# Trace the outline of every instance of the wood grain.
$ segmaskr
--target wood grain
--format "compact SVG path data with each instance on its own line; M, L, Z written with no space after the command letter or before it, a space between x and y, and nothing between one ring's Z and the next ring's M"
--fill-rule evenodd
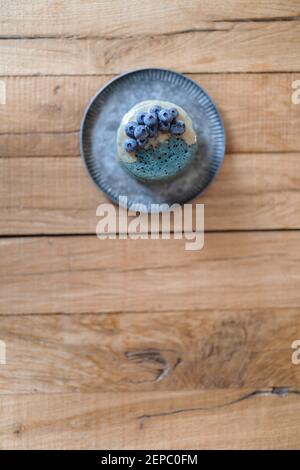
M299 439L300 399L298 393L289 392L285 397L271 391L237 390L235 391L114 393L92 394L65 394L2 396L0 400L1 419L0 428L0 448L21 449L209 449L299 449Z
M0 394L120 391L217 389L283 387L300 388L299 369L291 362L293 341L299 337L300 321L298 309L290 310L249 310L212 311L200 310L194 312L139 315L134 314L86 315L29 315L19 319L14 316L0 316L1 339L7 344L7 365L0 368Z
M96 209L100 203L108 203L104 195L95 187L86 174L79 157L73 158L33 158L0 159L0 233L5 235L22 234L88 233L95 234L96 226L100 219L96 214ZM299 154L235 154L226 156L224 163L216 180L204 195L198 198L193 203L205 203L205 230L300 228L300 198L299 185L300 163Z
M65 156L79 153L79 138L78 133L83 112L91 98L112 76L78 77L5 77L7 93L7 105L0 107L1 130L0 137L0 156ZM189 76L198 83L211 95L222 115L225 124L227 140L227 151L231 153L300 151L299 133L300 121L299 106L292 103L292 83L298 78L297 74L290 73L278 74L216 74L193 75Z
M263 23L259 22L234 24L233 28L223 31L196 31L149 37L110 39L5 39L0 40L0 75L35 75L39 74L50 75L79 75L112 74L124 72L130 69L148 67L161 67L174 69L186 73L213 72L300 72L299 50L300 42L300 20L290 22L283 21Z
M4 239L0 241L1 266L0 305L0 314L101 313L126 312L130 313L173 312L214 309L299 308L300 302L299 283L300 279L299 260L299 249L300 241L298 233L262 232L229 233L205 234L205 249L198 251L185 251L186 240L99 240L94 236L28 238Z
M79 149L79 131L67 132L63 133L55 132L20 133L16 132L0 134L0 157L26 157L44 156L47 157L62 157L78 155Z
M203 0L197 0L192 2L188 0L166 0L156 3L154 9L152 0L137 1L131 0L126 3L126 9L122 0L89 1L71 0L63 0L47 3L42 0L36 0L32 3L25 0L11 0L0 3L0 24L1 36L10 37L76 36L101 37L118 37L135 36L167 34L193 29L197 30L206 29L223 29L230 28L233 22L256 20L264 20L289 19L300 15L299 4L297 0L287 0L283 3L278 0L265 0L258 2L254 0L215 0L211 2Z

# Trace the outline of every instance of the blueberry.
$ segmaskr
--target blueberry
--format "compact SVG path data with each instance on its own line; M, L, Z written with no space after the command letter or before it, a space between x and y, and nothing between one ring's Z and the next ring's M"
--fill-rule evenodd
M146 126L142 125L140 125L136 127L134 131L134 135L136 139L141 141L145 140L148 136L148 132Z
M165 124L170 123L172 120L173 119L171 114L169 110L167 109L163 109L158 113L159 120Z
M185 124L183 121L179 120L177 121L175 121L171 126L170 130L172 135L180 135L184 133L185 131Z
M139 125L134 121L130 121L126 124L125 128L125 132L127 136L133 138L134 136L134 132L135 128Z
M144 120L145 116L147 113L142 111L136 114L136 119L138 124L142 125L144 124Z
M150 112L146 114L144 118L144 124L147 126L152 127L157 124L157 120L158 121L156 113L150 113Z
M148 141L147 137L145 140L139 140L138 139L137 144L139 148L144 148L148 142Z
M157 124L153 126L147 126L147 129L149 137L155 137L157 135L158 131L158 126Z
M149 110L150 113L154 113L158 115L158 114L161 110L162 109L161 106L157 105L153 105L155 106L152 106Z
M126 151L126 152L130 153L135 151L137 147L137 141L135 139L129 138L128 140L127 138L124 144L124 148Z
M168 132L170 129L170 123L165 123L161 121L159 121L159 130L163 132Z
M177 118L179 113L178 114L178 110L175 108L170 108L169 111L172 117L172 119L176 119Z

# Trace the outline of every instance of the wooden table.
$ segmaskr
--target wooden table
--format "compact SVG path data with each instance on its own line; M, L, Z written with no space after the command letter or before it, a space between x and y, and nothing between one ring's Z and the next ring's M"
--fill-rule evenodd
M0 277L0 340L6 342L6 365L0 365L0 448L152 448L156 449L223 448L300 448L300 366L292 365L292 342L300 338L300 104L292 103L293 83L300 78L300 0L198 0L162 0L45 1L7 0L0 3L0 71L2 88L6 87L6 105L0 105ZM115 74L150 65L178 70L200 83L214 99L224 119L228 139L226 160L214 184L198 202L205 203L205 248L201 251L184 251L185 240L98 240L95 235L97 205L106 200L85 175L79 156L79 125L84 108L95 92Z

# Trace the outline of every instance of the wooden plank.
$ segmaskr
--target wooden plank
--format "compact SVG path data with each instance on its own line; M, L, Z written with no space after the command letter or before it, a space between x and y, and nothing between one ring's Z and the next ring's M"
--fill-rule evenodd
M79 150L79 131L60 133L59 132L47 133L40 132L34 133L20 133L0 134L0 157L24 157L47 156L58 157L73 156L78 154Z
M42 315L24 316L21 321L14 316L0 316L0 338L6 343L7 363L5 367L0 367L0 394L123 391L216 389L236 388L300 387L299 369L292 363L292 343L299 337L300 325L299 310L273 310L206 311L141 315L132 314L88 315Z
M295 449L300 447L299 421L300 417L300 402L299 395L292 392L285 396L279 396L271 392L261 393L250 390L235 390L237 391L175 392L162 392L91 394L65 394L2 396L0 400L1 419L0 428L0 446L4 449L171 449Z
M79 157L73 158L35 158L0 159L0 234L5 235L21 234L90 233L94 234L100 218L96 216L96 210L99 204L108 202L103 193L97 190L86 174ZM300 199L299 184L300 164L299 154L236 154L227 156L216 180L204 195L192 202L205 204L205 230L300 228Z
M233 21L285 19L300 15L299 1L295 0L288 0L283 3L278 0L263 0L258 3L254 0L237 0L231 1L217 0L210 2L203 0L191 1L166 0L156 4L154 9L152 0L145 0L141 3L137 0L131 0L124 5L123 0L105 1L93 1L84 2L77 0L46 3L42 0L31 2L24 0L12 0L0 4L0 24L1 36L10 37L74 36L105 37L117 37L153 35L153 25L155 25L155 34L166 34L174 32L182 32L188 29L225 29L230 27Z
M35 75L39 74L54 75L77 75L114 74L133 69L151 66L169 68L188 73L211 72L295 72L300 70L299 52L300 40L300 20L294 21L241 23L226 31L195 31L137 38L103 39L15 39L0 39L0 75Z
M168 240L99 240L94 236L26 238L2 239L0 243L1 265L0 314L101 313L127 312L132 313L147 312L186 311L214 309L300 308L300 294L299 290L300 274L298 257L300 240L297 232L246 232L205 234L205 249L196 251L185 251L186 239Z
M71 77L51 77L44 76L40 77L5 77L6 93L7 101L6 105L0 107L0 116L2 117L1 134L20 133L24 134L29 133L38 133L55 134L70 133L79 131L80 122L85 108L90 100L96 92L108 82L114 76L81 77L83 76Z
M7 93L7 106L0 106L1 131L0 138L0 155L4 157L13 156L41 156L74 155L79 153L79 126L85 107L91 98L111 77L98 76L92 77L5 77ZM260 152L300 151L299 133L300 121L299 106L292 103L291 96L293 91L292 84L298 78L296 74L250 74L246 75L214 74L192 75L191 77L209 93L218 106L224 120L227 136L227 151L231 153Z

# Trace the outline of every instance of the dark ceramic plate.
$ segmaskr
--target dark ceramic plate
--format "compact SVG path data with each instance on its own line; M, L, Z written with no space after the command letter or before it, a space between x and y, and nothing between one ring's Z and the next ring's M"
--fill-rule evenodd
M225 134L222 120L212 100L198 84L181 74L168 70L151 68L133 71L120 76L114 79L98 92L87 107L82 121L80 135L81 155L88 173L97 186L114 202L118 204L120 196L126 196L128 201L128 208L133 206L137 210L151 211L151 204L166 204L170 205L174 203L184 204L204 191L215 176L223 161L225 150ZM171 101L185 109L193 121L194 127L198 137L199 147L198 154L186 171L172 181L146 184L134 179L118 162L116 158L116 133L123 115L138 102L151 99Z

